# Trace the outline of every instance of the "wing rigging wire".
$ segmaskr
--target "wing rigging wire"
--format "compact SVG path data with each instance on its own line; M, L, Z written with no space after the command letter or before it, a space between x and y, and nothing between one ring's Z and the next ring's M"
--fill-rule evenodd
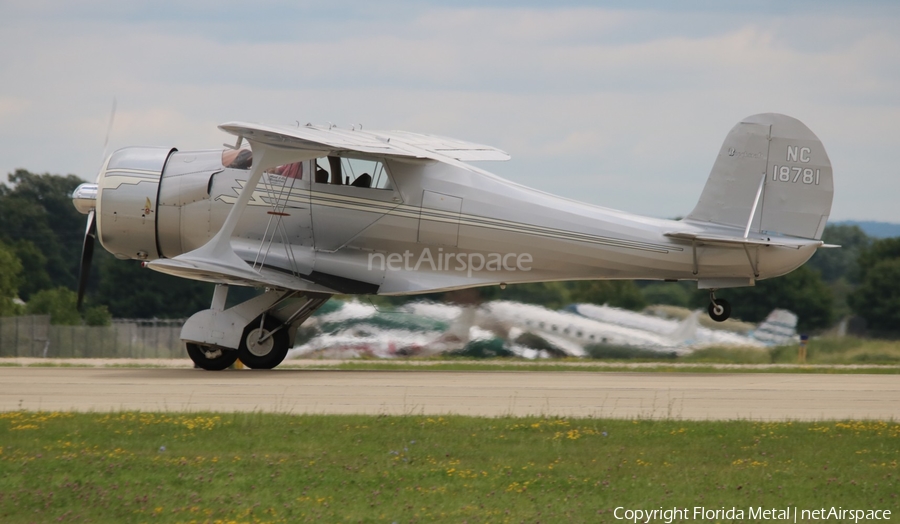
M270 173L265 172L262 185L267 195L266 199L271 203L272 211L268 213L269 217L257 254L252 267L258 272L265 264L277 235L285 251L285 256L289 263L291 272L295 277L300 275L298 263L288 241L289 237L284 222L284 218L289 215L286 210L294 189L295 177L279 175L283 179L279 187L274 182Z

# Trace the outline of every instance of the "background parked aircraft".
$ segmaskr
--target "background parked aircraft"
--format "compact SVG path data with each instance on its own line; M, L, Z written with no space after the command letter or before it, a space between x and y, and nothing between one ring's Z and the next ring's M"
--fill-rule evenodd
M558 356L589 357L592 350L607 348L678 355L713 346L758 348L793 342L796 337L796 316L785 310L774 310L766 320L750 332L743 334L703 327L698 322L699 310L678 321L612 307L587 304L572 305L564 311L555 311L539 306L506 301L492 301L475 308L430 302L413 302L397 308L380 307L354 300L345 302L332 301L327 312L315 315L304 325L303 342L291 351L288 358L307 356L346 358L365 356L388 358L442 354L466 354L477 355L481 352L530 358Z

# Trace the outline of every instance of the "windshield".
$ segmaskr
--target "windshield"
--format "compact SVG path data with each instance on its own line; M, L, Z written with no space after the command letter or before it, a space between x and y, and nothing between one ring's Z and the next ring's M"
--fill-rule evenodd
M224 150L222 154L222 163L225 168L247 170L252 167L252 151L246 147L238 150ZM289 178L302 179L304 170L302 161L278 166L273 168L267 169L266 173L273 175L279 175Z

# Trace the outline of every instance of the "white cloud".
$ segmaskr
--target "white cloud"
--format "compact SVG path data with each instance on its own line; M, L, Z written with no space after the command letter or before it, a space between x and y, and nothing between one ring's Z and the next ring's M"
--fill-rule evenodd
M900 105L900 34L895 10L832 8L815 13L634 11L585 8L474 8L385 6L384 13L341 4L348 14L263 4L259 11L288 14L271 19L236 4L178 13L147 7L114 7L99 0L80 10L51 3L36 7L10 7L0 26L0 47L16 50L0 56L0 73L6 81L0 93L0 172L22 167L37 171L74 172L91 179L98 164L112 96L120 103L110 147L145 143L186 148L215 147L227 138L214 127L225 120L328 122L436 133L497 145L514 155L512 162L486 166L502 175L539 188L598 204L661 216L684 214L693 206L724 135L738 119L759 112L780 111L803 119L823 140L836 168L835 217L900 221L889 195L900 193L900 178L893 162Z

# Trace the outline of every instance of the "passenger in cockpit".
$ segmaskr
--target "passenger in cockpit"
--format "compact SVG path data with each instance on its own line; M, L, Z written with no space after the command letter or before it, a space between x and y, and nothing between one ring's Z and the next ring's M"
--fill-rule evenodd
M355 187L360 187L369 188L371 185L372 177L367 173L363 173L353 181L351 185Z
M227 168L237 169L241 169L245 170L250 168L252 164L252 151L248 149L241 149L239 150L227 150L223 151L222 160L223 166Z

